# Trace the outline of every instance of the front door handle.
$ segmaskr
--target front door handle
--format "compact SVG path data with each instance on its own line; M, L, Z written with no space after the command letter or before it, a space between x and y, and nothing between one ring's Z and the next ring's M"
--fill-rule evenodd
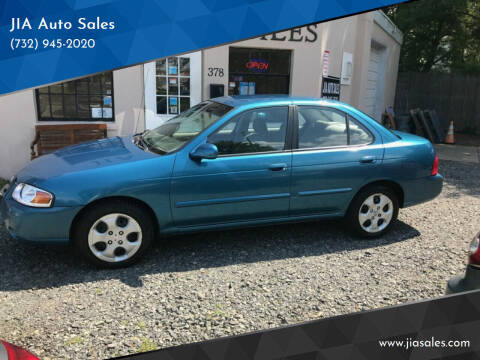
M376 160L375 156L365 156L361 158L360 158L359 162L362 163L374 163Z
M287 164L285 163L275 163L277 164L272 164L269 166L269 170L272 171L282 171L286 169L287 168Z

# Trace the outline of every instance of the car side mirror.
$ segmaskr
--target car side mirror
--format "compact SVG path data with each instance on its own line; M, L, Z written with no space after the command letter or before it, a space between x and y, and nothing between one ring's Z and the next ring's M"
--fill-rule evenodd
M189 154L191 159L194 160L200 161L203 159L216 159L218 155L218 149L216 145L210 143L206 143L199 146Z

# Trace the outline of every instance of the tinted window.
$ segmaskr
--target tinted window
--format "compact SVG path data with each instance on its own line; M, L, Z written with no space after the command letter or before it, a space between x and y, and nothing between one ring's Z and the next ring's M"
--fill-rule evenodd
M242 74L253 73L258 74L281 75L289 76L291 66L290 62L291 58L291 50L266 49L246 48L242 48L230 47L229 52L229 72ZM260 63L263 65L252 64L252 62Z
M278 151L283 150L285 146L286 128L288 116L288 107L271 107L247 111L235 117L209 137L207 141L217 146L220 155L253 153L260 152Z
M344 146L348 145L348 135L346 119L345 115L330 109L316 107L298 106L299 135L299 149L339 146Z
M228 95L276 94L289 94L290 84L291 50L243 48L230 47L229 52L229 82Z
M113 72L105 72L105 73L63 83L42 87L36 90L38 109L38 121L114 121L113 100Z
M373 136L357 121L356 120L349 116L349 123L350 141L350 145L358 145L369 144L374 141L373 140Z

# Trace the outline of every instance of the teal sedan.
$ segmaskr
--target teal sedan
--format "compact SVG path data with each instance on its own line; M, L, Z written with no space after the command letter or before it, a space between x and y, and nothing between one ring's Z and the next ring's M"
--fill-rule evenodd
M351 230L361 237L372 238L386 234L397 218L399 209L431 200L441 192L443 179L438 173L438 158L431 143L426 139L410 134L388 130L371 118L349 105L329 100L282 96L241 96L218 98L200 103L156 128L133 136L117 137L67 147L34 160L12 179L0 206L7 229L14 239L46 243L70 243L77 252L96 265L111 268L129 265L140 259L158 235L343 217Z

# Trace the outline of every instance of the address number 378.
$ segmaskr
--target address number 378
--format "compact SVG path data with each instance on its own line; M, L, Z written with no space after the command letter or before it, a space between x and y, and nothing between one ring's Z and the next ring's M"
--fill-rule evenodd
M223 68L213 67L209 67L208 70L208 76L211 77L223 77L224 75L224 70Z

